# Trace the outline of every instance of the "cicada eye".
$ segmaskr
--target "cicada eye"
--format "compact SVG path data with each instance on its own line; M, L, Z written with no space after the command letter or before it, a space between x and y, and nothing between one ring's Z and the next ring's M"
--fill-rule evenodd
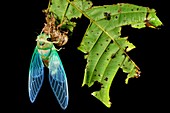
M50 37L46 39L48 40L46 41L50 41L51 43L52 39Z

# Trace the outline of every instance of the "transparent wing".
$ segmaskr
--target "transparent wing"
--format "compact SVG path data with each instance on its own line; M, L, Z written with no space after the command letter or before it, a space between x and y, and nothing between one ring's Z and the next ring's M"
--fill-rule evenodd
M38 52L37 46L34 50L34 53L33 53L30 65L29 72L28 87L29 96L30 100L33 103L34 102L41 87L44 79L44 65L40 55Z
M62 109L66 109L66 108L68 104L68 87L67 80L64 68L63 67L62 63L57 52L58 51L52 50L51 56L49 62L49 81L52 89L58 101L58 102L60 105Z

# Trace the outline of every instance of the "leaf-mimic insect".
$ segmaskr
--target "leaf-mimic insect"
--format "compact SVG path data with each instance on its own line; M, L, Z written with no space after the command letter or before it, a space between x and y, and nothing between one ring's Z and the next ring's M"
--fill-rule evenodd
M45 65L49 70L49 74L48 76L49 78L49 82L51 86L53 92L56 98L62 109L66 109L66 108L68 105L68 87L66 74L63 66L59 56L53 43L54 42L49 41L51 38L50 34L48 34L43 32L38 35L36 40L37 42L37 44L34 50L30 64L29 72L28 87L29 97L31 102L33 103L35 100L43 83L44 77L44 69Z

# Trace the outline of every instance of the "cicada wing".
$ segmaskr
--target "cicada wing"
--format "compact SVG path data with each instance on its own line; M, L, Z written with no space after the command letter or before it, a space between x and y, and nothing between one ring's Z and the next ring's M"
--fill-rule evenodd
M38 52L37 46L34 50L34 53L33 53L30 65L29 72L28 87L29 96L30 100L33 103L34 102L41 87L44 79L44 65L40 55Z
M51 56L49 62L49 81L54 94L56 97L62 109L66 109L66 108L68 105L68 88L67 79L64 68L63 67L62 63L58 54L57 51L53 50L52 51Z

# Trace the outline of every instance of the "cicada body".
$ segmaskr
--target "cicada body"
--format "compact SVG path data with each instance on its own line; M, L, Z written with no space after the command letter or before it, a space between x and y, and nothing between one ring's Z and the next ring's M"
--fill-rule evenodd
M66 108L68 105L68 97L69 99L68 92L68 87L66 74L63 66L59 56L52 42L48 41L48 38L50 38L50 35L45 34L47 33L42 33L38 36L37 37L37 44L34 50L31 61L29 70L28 89L30 101L33 103L35 100L43 83L44 77L44 67L46 66L49 70L49 75L48 73L49 78L49 82L53 92L56 98L62 109L66 109Z

